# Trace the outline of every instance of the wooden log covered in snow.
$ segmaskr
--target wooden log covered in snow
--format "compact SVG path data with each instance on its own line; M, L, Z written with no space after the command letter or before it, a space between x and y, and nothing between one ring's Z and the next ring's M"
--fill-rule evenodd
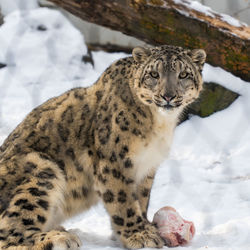
M188 0L90 0L49 0L79 17L85 20L120 31L126 34L140 39L152 45L169 44L190 48L202 48L206 50L207 54L207 62L215 66L219 66L239 77L250 82L250 27L226 15L220 14L196 2Z

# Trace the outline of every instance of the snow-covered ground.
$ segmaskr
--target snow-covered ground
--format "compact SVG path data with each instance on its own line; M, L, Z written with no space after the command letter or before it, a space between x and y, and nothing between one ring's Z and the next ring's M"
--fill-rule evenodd
M192 242L188 246L177 249L199 250L203 249L218 250L250 250L250 119L250 84L220 69L206 64L204 71L204 80L209 81L214 81L240 94L240 96L230 107L207 118L193 117L179 126L176 130L174 141L170 156L160 167L153 187L149 210L149 219L160 208L167 205L175 207L183 217L194 222L196 227L196 234ZM125 56L123 53L110 54L102 52L93 52L95 67L82 62L82 57L87 51L82 35L57 11L44 8L39 8L35 5L29 10L11 12L8 7L8 14L5 18L5 22L0 28L0 62L8 65L0 70L0 144L22 119L36 106L50 98L76 86L87 86L93 83L111 62ZM81 239L83 243L82 249L120 249L119 244L111 239L111 230L108 216L102 205L98 205L87 212L82 214L64 223L67 229L74 229Z

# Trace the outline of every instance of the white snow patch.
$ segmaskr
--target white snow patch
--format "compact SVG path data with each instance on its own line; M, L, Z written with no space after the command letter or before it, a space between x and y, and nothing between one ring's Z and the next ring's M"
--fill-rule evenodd
M182 1L184 0L175 0L173 1L177 4L181 4L187 6L187 7L192 9L203 13L208 16L214 17L213 11L214 12L210 7L203 5L199 2L198 1L186 0ZM186 13L187 15L189 14L187 13ZM182 12L184 12L183 10Z
M37 0L1 0L0 3L0 7L1 11L4 16L16 10L29 10L33 9L38 8L38 4Z
M195 10L203 13L206 15L213 17L214 17L214 14L211 12L213 12L211 8L207 6L201 4L200 2L196 1L190 1L190 3L189 7L190 7Z
M5 21L0 30L0 62L8 65L0 70L0 114L1 116L0 125L5 121L5 130L8 126L13 129L13 125L20 121L33 107L39 105L53 95L57 95L70 88L78 86L84 82L88 73L93 77L92 83L99 75L94 72L92 66L83 63L82 58L87 52L87 48L80 32L72 27L70 23L60 12L45 8L39 8L31 11L15 11L5 17ZM8 106L9 110L1 108Z
M221 16L222 21L226 22L231 25L237 27L247 26L248 25L244 23L235 18L230 16L226 14L222 14L217 12L213 10L209 7L204 5L197 1L187 0L174 0L174 2L178 4L182 4L192 9L205 14L206 15L211 17L215 17L217 15ZM177 10L184 15L189 16L189 13L185 11L181 10Z
M226 14L220 14L222 18L222 20L233 26L237 27L248 26L248 25L242 22L237 19Z

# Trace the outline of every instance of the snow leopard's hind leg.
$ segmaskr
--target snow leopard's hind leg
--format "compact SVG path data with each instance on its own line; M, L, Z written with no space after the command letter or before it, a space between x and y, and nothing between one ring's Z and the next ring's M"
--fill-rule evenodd
M81 243L78 237L66 231L62 228L57 228L58 222L58 214L63 213L60 202L63 198L63 189L65 185L63 174L57 164L47 159L42 159L37 153L32 153L32 157L28 156L19 156L18 160L14 157L0 164L0 249L15 250L78 250Z

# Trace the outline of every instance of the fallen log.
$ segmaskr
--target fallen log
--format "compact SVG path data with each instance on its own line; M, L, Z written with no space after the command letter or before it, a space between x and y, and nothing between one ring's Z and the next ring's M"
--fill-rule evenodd
M207 54L207 62L215 66L219 66L239 77L250 82L250 27L226 15L220 14L196 2L188 0L90 0L48 0L54 3L75 15L85 20L120 31L126 34L140 39L152 45L169 44L190 48L202 48L206 50Z

